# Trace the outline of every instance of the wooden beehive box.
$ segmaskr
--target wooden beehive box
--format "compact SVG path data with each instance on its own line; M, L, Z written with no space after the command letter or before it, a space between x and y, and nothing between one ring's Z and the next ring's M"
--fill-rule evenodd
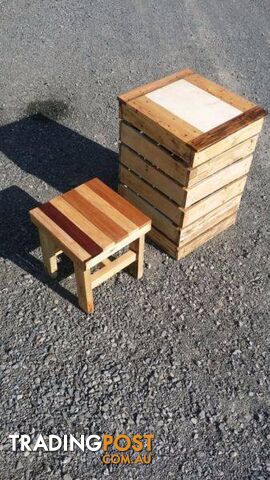
M263 119L267 112L246 99L232 93L190 70L183 70L178 73L130 91L118 97L120 105L120 149L119 192L131 202L152 218L152 229L149 235L154 241L175 258L180 259L222 231L234 224L259 133L262 127Z

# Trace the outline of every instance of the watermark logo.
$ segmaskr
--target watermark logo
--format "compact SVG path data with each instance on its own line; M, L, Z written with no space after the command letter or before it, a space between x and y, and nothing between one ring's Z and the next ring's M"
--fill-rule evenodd
M47 436L40 434L33 439L28 434L10 434L11 446L13 452L20 451L24 451L35 452L39 451L50 452L63 451L65 452L79 450L83 452L88 451L101 453L101 463L106 464L150 464L153 457L153 448L154 434L150 433L142 434L137 433L133 435L121 434L114 436L109 434L105 434L101 436L93 434L89 435L81 435L77 438L71 434L61 436L52 434Z

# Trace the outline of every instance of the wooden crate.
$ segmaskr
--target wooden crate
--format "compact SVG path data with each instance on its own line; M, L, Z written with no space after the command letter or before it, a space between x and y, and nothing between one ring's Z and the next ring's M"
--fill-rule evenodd
M228 91L216 84L190 70L185 70L126 93L119 96L120 110L120 148L119 191L122 195L152 218L153 229L149 234L152 239L172 256L178 259L186 255L234 223L258 138L267 112L253 103Z

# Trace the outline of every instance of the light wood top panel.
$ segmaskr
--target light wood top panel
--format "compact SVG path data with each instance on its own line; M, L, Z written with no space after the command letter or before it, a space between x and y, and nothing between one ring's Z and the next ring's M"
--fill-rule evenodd
M184 79L182 79L154 91L145 96L172 114L193 126L199 131L206 132L235 117L241 114L242 111L225 102L219 98L213 95Z

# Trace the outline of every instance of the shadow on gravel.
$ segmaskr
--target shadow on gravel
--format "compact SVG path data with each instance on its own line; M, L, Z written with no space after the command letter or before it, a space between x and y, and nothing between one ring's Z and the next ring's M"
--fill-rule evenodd
M26 272L32 275L44 284L48 286L61 296L77 306L77 297L61 286L59 282L74 272L71 263L65 256L61 264L58 275L56 279L52 279L45 273L42 262L30 253L39 246L39 242L37 230L30 222L29 215L29 210L37 206L38 202L33 198L17 186L12 186L0 192L1 231L0 232L0 256L13 262Z
M94 177L98 177L113 188L116 188L118 167L117 154L110 150L58 123L41 114L36 114L4 126L0 128L0 150L24 171L39 178L59 191L64 192Z
M44 116L37 114L4 126L0 128L0 150L24 171L39 178L59 191L64 192L94 177L98 177L113 188L117 186L117 175L118 165L116 153L82 136L68 128ZM57 279L53 280L44 272L42 262L29 253L39 246L37 230L30 222L29 210L38 205L37 201L17 186L13 186L0 192L1 227L0 232L0 255L10 260L48 286L77 306L76 297L60 285L58 281L70 275L73 271L72 264L64 257Z

